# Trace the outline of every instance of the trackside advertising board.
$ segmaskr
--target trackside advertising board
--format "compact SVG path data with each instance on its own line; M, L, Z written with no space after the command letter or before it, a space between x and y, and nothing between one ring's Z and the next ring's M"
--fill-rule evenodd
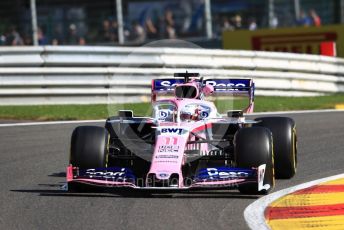
M275 29L265 29L253 31L244 30L238 31L227 31L223 32L223 45L224 49L241 50L275 51L280 52L304 53L311 54L320 54L320 46L321 42L328 41L336 42L337 54L338 57L344 57L344 25L330 25L332 26L310 27L299 27Z

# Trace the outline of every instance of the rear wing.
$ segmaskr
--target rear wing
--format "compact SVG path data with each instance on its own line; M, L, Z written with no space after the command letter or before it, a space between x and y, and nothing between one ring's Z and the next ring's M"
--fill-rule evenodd
M231 94L246 93L250 94L253 88L254 88L254 84L252 80L253 79L204 79L206 80L202 80L202 85L211 84L214 88L215 93L224 93ZM156 79L152 80L152 92L159 93L167 93L173 91L174 91L176 85L185 83L184 79L177 79L173 78L175 79ZM196 83L197 81L201 82L197 79L196 78Z
M204 85L208 84L214 86L214 96L218 95L245 96L245 95L249 97L249 106L243 112L249 113L253 111L255 85L252 79L204 79L204 80L194 79L197 83L197 81ZM156 101L158 95L163 95L174 95L175 86L179 84L185 83L185 80L180 78L171 78L169 79L156 79L152 80L152 101Z

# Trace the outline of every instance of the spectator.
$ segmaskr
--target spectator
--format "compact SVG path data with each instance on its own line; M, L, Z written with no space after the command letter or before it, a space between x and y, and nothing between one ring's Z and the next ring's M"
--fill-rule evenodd
M314 9L311 9L309 12L312 22L312 25L319 27L317 26L321 26L321 19L318 15Z
M111 26L112 36L114 37L112 37L114 42L118 42L118 24L116 20L111 20Z
M81 37L79 39L79 43L77 44L82 45L86 45L86 42L85 38Z
M6 36L4 35L0 35L0 45L5 45L6 43Z
M129 34L129 40L135 43L143 43L146 39L146 33L144 29L137 21L133 21L131 30Z
M52 39L52 45L56 46L60 44L59 40L57 38L53 38L55 39Z
M78 44L78 37L77 33L76 26L75 24L70 24L68 33L67 38L67 44L71 45L75 45Z
M193 12L193 5L191 1L180 1L179 6L181 10L183 17L184 15L181 31L184 34L188 33L192 22Z
M70 45L85 45L86 43L85 38L79 36L77 30L76 25L74 24L70 24L69 29L68 37L67 38L67 44Z
M275 29L279 26L280 26L279 18L274 14L273 14L271 18L269 20L270 28ZM284 24L282 23L281 23L282 25Z
M255 18L250 18L249 21L248 25L248 29L251 31L253 31L257 29L257 24Z
M15 26L11 26L9 32L9 33L6 37L6 45L16 46L20 45L24 45L24 42L22 38L18 32L17 31Z
M242 19L240 15L238 14L234 16L233 19L234 28L237 30L242 28Z
M165 34L168 39L175 39L177 38L176 33L176 32L175 28L171 25L167 25L166 28L166 34Z
M60 24L54 27L51 43L53 45L59 45L63 44L64 39L63 30L63 26Z
M158 31L156 27L151 19L152 18L147 18L145 22L145 29L147 34L147 38L150 39L154 39L158 38Z
M24 45L28 46L33 45L32 33L31 35L27 34L25 34L23 38Z
M301 10L300 15L297 21L297 24L301 26L307 27L311 25L312 23L312 19L309 17L308 16L305 12L306 11Z
M167 37L169 39L175 39L177 37L176 32L175 23L173 17L173 12L171 10L167 10L166 12L165 10L164 20L165 28L164 37Z
M224 18L223 16L222 23L222 31L227 30L234 30L234 28L232 24L231 24L229 19L227 19L229 18L225 16Z
M38 40L38 44L41 45L46 45L48 44L48 40L44 34L42 29L39 27L38 26L37 32Z
M165 10L165 16L164 14L165 22L166 24L172 26L174 26L175 23L173 17L173 12L171 10L167 10L166 12Z
M98 35L98 39L102 42L115 42L116 38L116 27L115 29L113 23L110 23L110 21L106 19L107 20L104 20L102 24L102 28L99 30ZM117 28L117 24L116 22L116 26Z

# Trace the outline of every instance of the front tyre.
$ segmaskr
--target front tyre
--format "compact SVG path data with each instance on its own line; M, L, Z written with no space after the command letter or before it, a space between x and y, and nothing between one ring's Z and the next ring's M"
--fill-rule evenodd
M272 133L274 146L275 162L275 166L276 178L281 179L290 179L295 175L297 166L297 145L296 126L294 120L290 118L286 117L263 117L261 118L256 118L255 120L260 122L254 126L264 127L269 129Z
M234 152L235 160L237 167L242 168L257 168L261 165L266 165L264 176L263 185L268 185L269 189L258 190L258 183L248 183L239 185L239 191L244 194L266 194L270 192L273 188L275 183L274 176L274 166L272 138L271 132L267 129L262 127L250 127L241 129L235 134L234 143Z
M75 129L72 134L71 143L70 163L74 166L82 169L95 168L102 168L107 167L108 153L109 139L109 135L106 129L101 127L93 126L80 126Z

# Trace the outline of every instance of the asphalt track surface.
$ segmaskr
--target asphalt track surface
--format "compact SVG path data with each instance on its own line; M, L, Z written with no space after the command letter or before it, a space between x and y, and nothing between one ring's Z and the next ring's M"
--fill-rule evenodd
M78 124L59 124L55 125L10 127L0 127L0 184L0 229L168 229L248 229L243 217L243 210L259 197L253 196L242 196L237 191L203 192L170 195L165 194L148 197L137 196L131 197L123 197L116 194L100 193L67 193L60 189L65 180L65 168L67 164L70 135L73 129ZM327 112L325 113L298 114L290 115L297 121L299 151L298 155L299 163L297 175L291 180L278 180L275 191L312 180L337 174L344 172L344 112Z

